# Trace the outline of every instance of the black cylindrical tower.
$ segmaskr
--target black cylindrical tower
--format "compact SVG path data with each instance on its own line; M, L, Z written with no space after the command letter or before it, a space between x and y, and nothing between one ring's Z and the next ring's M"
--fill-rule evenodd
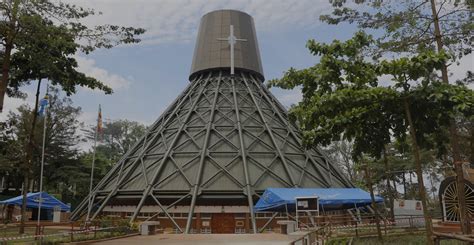
M231 64L231 48L229 42L223 39L230 37L230 26L233 26L235 39L244 39L244 41L239 40L235 41L234 54L234 66L236 71L243 71L250 72L263 81L264 77L255 29L253 18L246 13L234 10L217 10L204 15L201 20L191 69L190 80L191 80L201 73L213 70L218 70L229 71Z

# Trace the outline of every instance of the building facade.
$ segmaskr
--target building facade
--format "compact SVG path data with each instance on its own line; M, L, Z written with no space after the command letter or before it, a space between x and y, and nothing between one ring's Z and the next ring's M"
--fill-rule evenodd
M264 227L276 227L276 218L267 225L269 218L282 215L270 213L255 214L253 206L265 189L271 187L354 187L332 162L318 148L305 148L302 143L302 136L297 126L290 122L286 110L263 84L264 78L253 19L247 13L231 10L219 10L207 14L202 18L192 65L189 85L148 130L144 137L115 165L73 213L72 219L96 219L103 215L113 215L134 220L160 220L162 227L185 233L248 233L259 232Z

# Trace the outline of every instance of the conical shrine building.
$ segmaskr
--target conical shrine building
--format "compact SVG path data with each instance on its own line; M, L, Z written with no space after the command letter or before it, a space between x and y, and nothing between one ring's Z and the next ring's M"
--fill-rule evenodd
M93 220L104 215L118 215L132 220L158 220L163 228L171 228L184 233L247 233L258 232L273 214L254 214L253 206L265 189L271 187L349 187L353 186L334 164L329 161L318 148L305 149L299 129L289 121L286 110L266 88L263 83L264 77L253 19L247 13L231 10L218 10L204 15L201 20L188 86L164 112L148 130L145 136L121 158L95 187L90 195L77 207L72 216L73 221L82 218Z

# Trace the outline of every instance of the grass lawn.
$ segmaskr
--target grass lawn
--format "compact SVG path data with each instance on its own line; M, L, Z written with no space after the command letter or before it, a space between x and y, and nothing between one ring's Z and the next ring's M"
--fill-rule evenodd
M422 234L418 235L405 235L399 234L401 235L395 235L384 237L385 244L394 245L400 245L398 244L407 245L422 245L426 244L426 236ZM373 237L375 238L355 238L354 239L352 244L359 245L373 245L380 244L377 238ZM351 238L334 238L329 241L328 244L333 245L346 244ZM462 245L463 243L459 241L451 240L442 240L441 243L443 245Z

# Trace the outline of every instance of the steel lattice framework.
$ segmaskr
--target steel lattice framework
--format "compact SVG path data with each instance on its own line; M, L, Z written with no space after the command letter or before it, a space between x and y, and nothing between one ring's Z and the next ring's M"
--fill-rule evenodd
M134 200L136 208L130 221L135 220L143 205L150 202L160 207L159 212L163 212L180 231L189 232L196 203L202 200L218 200L227 198L244 199L250 211L253 230L257 231L253 209L254 199L268 187L354 187L343 174L317 149L305 149L298 128L289 121L286 110L273 96L258 78L249 73L240 72L234 76L222 71L204 73L194 80L149 129L145 136L118 162L96 186L90 196L83 201L73 213L72 220L88 214L88 202L93 203L90 213L91 219L95 219L101 212L105 206L120 200ZM167 211L171 206L183 203L190 205L186 227L180 227Z

